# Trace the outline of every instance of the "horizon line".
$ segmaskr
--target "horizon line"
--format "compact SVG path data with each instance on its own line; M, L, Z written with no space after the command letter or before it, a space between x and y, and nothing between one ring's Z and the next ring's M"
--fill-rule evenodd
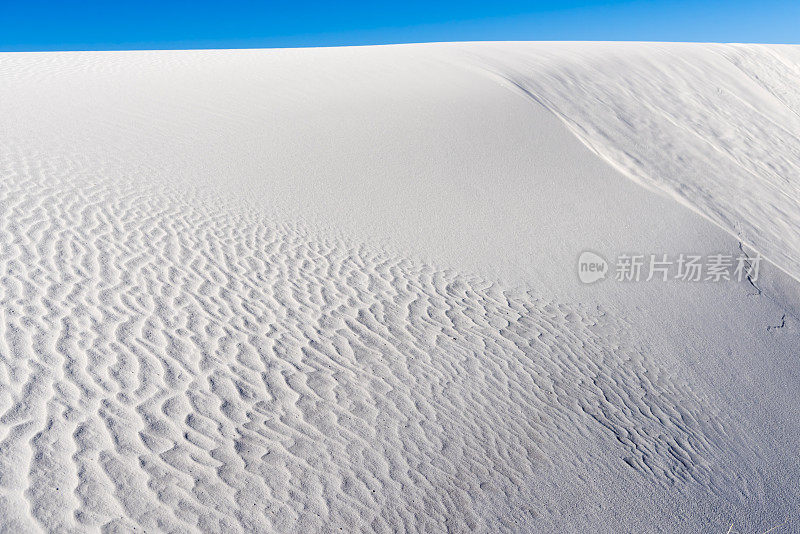
M168 48L143 46L129 48L103 47L91 48L87 47L61 48L13 47L11 48L0 46L0 53L54 53L77 52L95 52L188 51L225 51L248 50L281 50L306 49L357 48L446 44L506 43L602 43L611 44L616 43L637 44L695 44L718 45L765 45L788 46L800 46L800 43L774 42L720 41L694 41L624 40L517 40L476 39L470 40L436 41L411 41L382 43L360 44L301 45L289 46L243 46L217 47L193 46Z

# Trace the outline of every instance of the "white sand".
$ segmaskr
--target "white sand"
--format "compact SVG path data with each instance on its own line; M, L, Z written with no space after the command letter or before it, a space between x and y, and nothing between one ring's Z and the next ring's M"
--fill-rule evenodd
M666 532L793 532L800 530L800 366L800 47L628 43L478 43L293 50L30 53L0 55L0 531L219 532L409 531ZM737 254L740 248L766 257L757 283L579 283L574 266L580 251Z

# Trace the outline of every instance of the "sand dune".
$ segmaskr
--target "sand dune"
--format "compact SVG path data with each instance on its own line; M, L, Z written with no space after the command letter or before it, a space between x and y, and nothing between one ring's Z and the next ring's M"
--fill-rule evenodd
M587 532L796 531L800 501L798 331L800 260L800 95L800 48L779 46L564 43L469 43L336 49L0 54L0 531L286 532L373 531ZM586 248L604 253L760 253L766 258L757 283L579 283L574 262Z

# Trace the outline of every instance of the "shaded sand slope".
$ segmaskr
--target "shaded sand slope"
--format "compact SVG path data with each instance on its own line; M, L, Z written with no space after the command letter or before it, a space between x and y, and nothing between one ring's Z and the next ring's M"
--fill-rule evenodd
M554 48L543 44L500 44L466 50L467 56L474 54L502 79L557 114L579 138L593 150L636 181L669 194L761 251L796 279L800 279L800 93L800 47L773 45L610 44L600 43L590 46L575 42Z
M784 136L785 149L744 153L740 158L756 177L745 200L720 174L702 172L719 154L718 148L679 153L684 170L652 171L658 162L649 142L630 148L621 113L609 118L595 98L616 99L646 120L639 102L666 102L645 86L623 99L625 83L594 72L643 63L679 86L698 79L672 70L675 56L727 70L731 55L776 54L791 68L791 50L735 47L513 43L415 46L325 50L0 54L0 157L0 516L7 531L330 531L685 531L797 527L798 463L797 287L792 229L794 122L777 122L765 135ZM577 284L573 266L579 251L737 252L739 233L781 267L766 266L756 289L749 284ZM676 120L662 112L646 132L669 137ZM728 124L729 102L702 124ZM731 125L728 146L746 147L741 129ZM779 177L792 186L773 195Z

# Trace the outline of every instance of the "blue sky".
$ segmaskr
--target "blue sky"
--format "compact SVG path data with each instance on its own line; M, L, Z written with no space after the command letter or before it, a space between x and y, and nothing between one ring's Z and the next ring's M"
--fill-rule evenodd
M705 1L629 0L505 1L445 0L441 2L412 0L386 3L345 1L340 2L298 1L264 2L233 0L227 2L193 1L84 1L0 0L0 51L202 48L241 48L354 45L412 42L481 40L619 40L800 43L800 0L719 0Z

